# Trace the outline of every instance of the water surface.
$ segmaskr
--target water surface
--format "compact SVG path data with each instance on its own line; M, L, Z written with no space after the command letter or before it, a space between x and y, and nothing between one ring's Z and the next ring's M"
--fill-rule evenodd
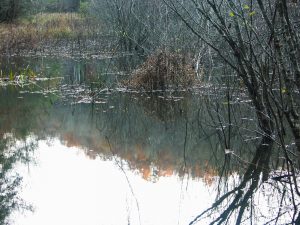
M0 89L1 183L1 190L11 201L3 201L0 220L5 221L10 220L12 225L65 224L113 224L117 225L126 224L189 224L202 212L218 202L217 199L228 192L229 199L215 206L215 210L199 220L194 220L198 224L207 224L227 212L232 214L232 218L237 218L239 208L244 208L246 212L252 216L245 220L244 224L264 224L276 217L281 200L281 191L286 186L276 184L270 179L266 183L262 174L276 174L283 162L276 151L270 156L272 167L261 162L255 168L252 163L256 157L270 157L257 151L260 138L256 133L260 131L255 122L253 110L246 97L240 95L234 102L228 102L217 90L203 93L199 90L193 93L172 91L165 93L126 92L122 89L114 88L127 72L121 71L118 63L107 59L95 61L55 58L27 58L9 59L6 64L2 64L3 74L18 73L30 67L37 78L45 78L30 83L20 83L13 85L2 85ZM228 129L226 123L228 104L232 105L234 124L230 129L231 150L224 147L224 129L227 139ZM285 223L292 214L287 199L280 222ZM33 210L16 210L17 206ZM261 184L252 187L258 179ZM232 199L236 200L239 204L231 204ZM250 171L251 177L242 175Z

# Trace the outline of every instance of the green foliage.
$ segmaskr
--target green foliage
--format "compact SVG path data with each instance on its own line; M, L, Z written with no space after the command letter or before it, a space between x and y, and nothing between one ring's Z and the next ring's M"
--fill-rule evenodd
M14 80L14 75L12 70L10 70L9 75L9 80L12 81Z
M251 8L247 5L245 5L242 7L246 10L249 10Z
M80 0L59 0L61 1L53 0L43 0L39 2L39 7L41 11L52 12L76 12L79 10L80 6Z
M0 22L11 22L16 19L25 14L30 8L31 1L29 0L1 0L0 3Z
M29 68L25 71L28 73L26 73L28 78L30 79L34 79L36 76L36 72L34 71L30 68Z
M255 15L257 13L254 11L250 12L249 15L250 17Z
M82 15L87 16L89 13L90 6L90 2L86 1L80 1L79 13Z

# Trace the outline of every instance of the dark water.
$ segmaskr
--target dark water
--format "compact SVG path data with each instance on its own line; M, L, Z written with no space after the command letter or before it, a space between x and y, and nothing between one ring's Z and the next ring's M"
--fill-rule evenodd
M124 78L125 72L121 72L120 63L115 60L82 60L59 58L20 58L2 60L2 77L9 77L10 70L17 76L25 68L31 68L38 80L10 85L3 82L0 88L0 176L0 221L4 224L8 222L15 225L66 224L78 225L89 224L146 224L188 224L193 221L197 224L208 224L214 221L225 224L222 218L231 215L227 224L234 224L242 210L243 219L240 224L275 224L276 218L280 213L278 224L286 224L293 215L290 194L284 183L277 183L269 177L278 173L283 174L281 154L275 151L270 154L256 151L260 141L252 107L244 96L236 96L234 101L228 103L219 90L187 92L148 93L126 92L122 89L115 89L117 83ZM228 126L228 104L231 108L232 126ZM207 211L200 219L196 217L213 205L212 210ZM254 160L269 157L270 161Z

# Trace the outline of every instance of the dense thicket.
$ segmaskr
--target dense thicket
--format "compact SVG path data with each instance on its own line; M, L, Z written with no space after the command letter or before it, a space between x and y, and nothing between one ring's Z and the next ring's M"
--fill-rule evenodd
M30 6L30 0L1 0L0 3L0 22L10 22L17 18L26 12L26 10L29 10Z
M144 49L151 53L158 48L167 48L175 51L192 53L195 59L195 68L201 66L210 69L220 68L224 71L225 79L218 79L227 82L228 90L228 102L232 100L230 96L231 90L239 86L246 92L251 101L251 107L255 107L258 126L255 132L259 134L261 141L257 147L257 152L251 164L255 165L259 162L262 168L258 169L250 166L240 187L241 191L248 183L252 182L252 189L257 188L260 174L263 174L263 180L268 179L270 158L274 148L279 147L284 155L288 173L293 177L289 182L297 188L296 169L299 165L300 139L300 62L300 28L299 24L300 12L300 1L276 0L272 1L236 0L232 1L212 0L192 0L188 1L168 0L156 0L155 3L141 0L114 0L109 2L101 1L95 1L92 8L110 24L110 28L119 39L119 46L126 51L133 51L138 48ZM224 149L232 149L230 138L233 124L229 112L228 118L223 121ZM247 192L234 199L232 205L237 207L240 202L248 202L252 193ZM215 222L221 224L229 218L230 206L227 212L221 213ZM240 224L244 217L245 208L241 207L238 211L239 215L236 224ZM291 223L300 223L300 215L296 209ZM290 190L292 194L300 196L300 191L296 188ZM231 76L237 77L240 84L232 81ZM221 77L221 73L214 70L214 76ZM229 103L228 112L232 110ZM210 70L205 70L207 76ZM297 209L296 202L293 207Z
M251 101L251 105L256 111L258 126L256 131L259 135L261 140L251 165L259 164L261 168L249 167L240 185L220 198L213 207L197 217L191 224L193 224L232 197L226 210L222 209L217 217L211 224L222 224L229 220L232 214L236 210L237 216L235 224L241 224L245 217L246 206L240 203L250 202L254 191L259 185L259 179L265 181L269 179L270 173L269 169L270 163L270 157L275 147L279 147L285 157L286 170L291 178L288 183L296 188L289 188L290 196L293 196L293 215L291 219L291 224L300 224L300 215L297 208L296 196L300 196L297 171L299 167L300 137L300 104L299 100L300 86L300 39L299 19L300 5L299 1L274 0L276 1L248 0L224 1L220 0L191 0L188 4L175 0L165 0L166 3L199 39L203 48L212 49L223 63L222 68L228 68L228 77L233 74L240 78L243 87ZM232 122L229 113L228 120L223 124L227 127L223 129L225 148L232 149L230 142L230 133ZM227 83L229 89L234 88L234 84ZM227 105L230 113L231 106ZM279 213L274 221L280 217ZM246 186L248 190L243 191Z
M39 0L40 7L39 5L40 10L51 12L75 12L79 10L81 0L41 0L40 2Z
M133 1L123 0L103 1L86 1L89 5L89 13L93 16L104 22L107 27L109 32L116 36L119 39L118 48L124 51L136 51L149 54L160 48L167 48L176 51L180 51L184 49L192 49L193 43L196 39L191 37L192 36L185 25L167 5L161 0L131 0Z

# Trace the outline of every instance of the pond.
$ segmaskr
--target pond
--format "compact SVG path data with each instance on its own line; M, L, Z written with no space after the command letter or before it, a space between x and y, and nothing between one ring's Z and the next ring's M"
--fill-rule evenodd
M59 225L70 224L74 225L93 224L117 225L128 224L154 225L165 224L208 224L212 222L232 224L243 210L244 217L241 223L246 224L286 223L293 215L289 193L284 184L277 184L274 179L264 177L268 173L269 177L283 175L281 154L275 151L271 154L257 151L260 138L257 134L258 129L255 120L255 114L246 96L237 96L233 102L226 101L221 89L208 91L180 92L173 91L152 93L131 91L118 88L117 83L126 77L126 73L118 59L95 59L91 60L44 57L2 59L1 70L2 77L7 77L0 87L0 134L1 138L0 153L0 187L1 193L0 220L3 224L22 225ZM34 77L30 82L24 81L11 84L25 70ZM230 104L235 125L228 132L227 115ZM224 140L229 143L230 149L225 149ZM270 159L267 164L256 159Z

